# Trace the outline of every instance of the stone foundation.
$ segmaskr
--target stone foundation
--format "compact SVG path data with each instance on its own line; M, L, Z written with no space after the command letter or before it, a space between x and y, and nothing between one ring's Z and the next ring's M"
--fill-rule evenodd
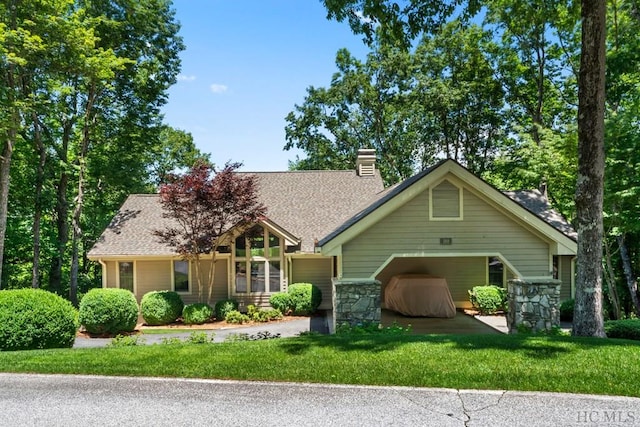
M365 323L380 323L381 317L380 297L381 293L381 283L377 280L366 279L354 280L340 280L336 278L332 279L333 293L333 314L331 324L329 325L330 333L335 333L336 327L344 324L355 325Z
M509 309L506 317L509 333L518 333L518 327L530 332L548 331L560 325L560 315L559 311L561 282L557 280L546 280L536 281L515 279L508 282L507 288Z

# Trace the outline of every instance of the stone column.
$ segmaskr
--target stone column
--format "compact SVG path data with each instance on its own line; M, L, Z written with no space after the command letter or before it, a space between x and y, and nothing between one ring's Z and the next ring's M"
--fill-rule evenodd
M366 323L380 323L381 317L380 297L381 289L381 282L372 279L340 280L336 278L332 279L333 291L333 314L331 324L329 325L330 333L335 333L336 327L345 324L354 325Z
M557 280L527 280L515 279L508 281L507 289L508 293L508 302L507 325L510 333L518 333L518 327L530 332L548 331L560 325L560 290L561 282Z

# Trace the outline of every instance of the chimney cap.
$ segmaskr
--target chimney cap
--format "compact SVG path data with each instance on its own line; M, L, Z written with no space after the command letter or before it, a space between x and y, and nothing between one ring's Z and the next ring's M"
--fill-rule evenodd
M367 148L358 149L358 153L356 161L356 171L359 176L371 176L375 175L376 151L375 149Z

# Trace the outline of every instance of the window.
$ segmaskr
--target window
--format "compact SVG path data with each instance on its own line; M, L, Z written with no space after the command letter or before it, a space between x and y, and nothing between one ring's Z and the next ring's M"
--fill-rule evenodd
M462 189L447 180L444 180L430 190L430 211L429 215L431 220L463 220L462 209Z
M134 290L134 266L133 262L118 262L119 278L119 288L124 289L130 290L132 293Z
M280 238L261 226L257 226L235 239L235 293L246 293L279 292L281 288L281 252L282 243Z
M181 293L190 293L189 280L189 262L181 260L174 260L173 263L173 275L174 291Z
M501 260L497 257L488 257L488 284L501 286L502 288L504 285L504 266Z

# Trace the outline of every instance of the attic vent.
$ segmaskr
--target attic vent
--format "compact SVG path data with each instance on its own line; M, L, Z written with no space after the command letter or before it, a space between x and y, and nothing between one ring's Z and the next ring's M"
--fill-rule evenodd
M375 149L359 149L356 161L356 169L358 176L375 176L375 164L376 158Z

